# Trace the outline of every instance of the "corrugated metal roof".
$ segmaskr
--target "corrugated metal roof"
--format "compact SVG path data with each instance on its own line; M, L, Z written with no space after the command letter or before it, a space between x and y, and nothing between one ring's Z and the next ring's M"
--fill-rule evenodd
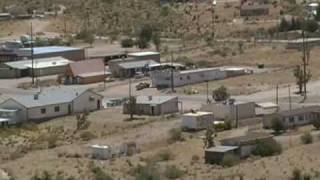
M156 105L164 103L173 99L177 97L175 96L140 96L136 97L136 103L139 104L147 104Z
M36 69L54 67L61 66L65 66L72 62L72 61L69 60L62 57L52 57L50 58L45 58L35 59L34 62L34 68ZM25 69L32 68L32 61L30 60L25 60L21 61L17 61L4 63L8 66L15 69Z
M24 106L28 108L43 106L57 104L61 104L70 102L80 95L86 91L88 90L84 88L59 87L56 87L52 88L48 88L41 90L41 91L38 95L38 99L34 99L34 95L15 95L10 97L13 99Z
M79 76L88 77L89 74L95 75L95 73L105 72L105 67L104 63L102 59L94 59L92 60L85 60L72 63L70 65L71 70L74 76Z
M63 46L48 46L46 47L35 47L34 50L34 55L44 54L51 53L64 52L69 51L82 50L79 48ZM21 48L17 51L22 52L26 52L31 53L31 48Z
M320 114L320 106L306 106L308 107L304 107L296 109L284 111L279 112L278 114L280 114L282 116L292 116L306 113L319 112Z
M128 62L120 63L119 66L125 69L141 68L142 68L149 65L159 65L157 64L161 65L160 64L152 60L144 60L142 61Z

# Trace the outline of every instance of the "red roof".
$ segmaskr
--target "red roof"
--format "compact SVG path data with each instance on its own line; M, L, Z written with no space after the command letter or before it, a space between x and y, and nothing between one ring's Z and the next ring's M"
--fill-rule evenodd
M104 63L102 59L93 59L89 60L85 60L76 62L70 64L70 69L74 77L75 76L79 76L91 74L102 73L106 70L105 69Z

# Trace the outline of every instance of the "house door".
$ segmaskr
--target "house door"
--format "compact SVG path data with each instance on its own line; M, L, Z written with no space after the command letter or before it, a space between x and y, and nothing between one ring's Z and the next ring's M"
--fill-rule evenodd
M100 109L101 105L101 101L99 100L97 100L97 109Z
M151 114L152 116L156 114L155 113L154 110L155 112L155 107L153 105L151 108Z
M69 103L68 108L68 114L71 114L71 105Z

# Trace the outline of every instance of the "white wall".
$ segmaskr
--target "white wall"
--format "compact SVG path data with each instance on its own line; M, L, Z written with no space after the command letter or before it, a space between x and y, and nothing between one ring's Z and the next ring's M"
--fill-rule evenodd
M160 113L165 114L167 114L179 112L178 102L178 98L177 97L165 103L160 105Z
M84 112L85 110L92 111L97 110L98 99L99 101L100 99L100 108L101 106L102 98L96 94L89 91L86 91L74 100L73 101L73 112L76 113ZM92 99L89 97L92 97L93 100L89 100Z
M66 104L61 104L45 106L32 108L28 109L28 115L30 120L38 120L52 118L67 115L69 114L68 109L68 103L64 103ZM60 109L60 111L59 112L55 112L55 108L57 105ZM41 109L44 109L45 107L46 111L43 115L41 112Z
M213 115L211 114L206 114L208 115L196 116L192 116L184 115L182 121L182 127L185 127L189 129L193 129L198 130L207 128L210 124L211 126L213 122Z
M22 105L11 99L10 99L6 101L1 104L0 103L0 108L9 109L17 109L19 110L16 114L15 118L13 119L13 123L23 122L28 120L27 117L27 109Z
M210 70L198 71L189 71L184 73L178 72L174 72L174 86L183 86L185 85L199 83L207 81L217 80L226 78L226 72L222 71L219 69L208 69ZM158 72L153 72L151 73L152 87L156 87L160 85L165 85L168 87L172 86L171 85L171 72L169 71L156 71Z

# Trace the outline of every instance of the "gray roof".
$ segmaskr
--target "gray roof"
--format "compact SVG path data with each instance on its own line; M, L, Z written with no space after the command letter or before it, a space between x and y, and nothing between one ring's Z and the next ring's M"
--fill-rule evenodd
M204 150L207 152L216 152L223 153L231 151L238 149L238 146L217 146Z
M60 104L72 102L73 100L86 91L88 90L84 88L79 88L59 87L55 87L53 88L48 88L41 90L41 92L37 94L39 95L37 100L34 99L34 95L16 95L10 97L27 108L37 107L49 105Z
M147 65L153 65L160 64L152 60L143 60L143 61L127 62L121 63L118 65L122 68L126 69L141 68L145 67Z
M175 96L140 96L136 97L136 103L139 104L148 104L155 105L162 104L175 98L178 98Z

